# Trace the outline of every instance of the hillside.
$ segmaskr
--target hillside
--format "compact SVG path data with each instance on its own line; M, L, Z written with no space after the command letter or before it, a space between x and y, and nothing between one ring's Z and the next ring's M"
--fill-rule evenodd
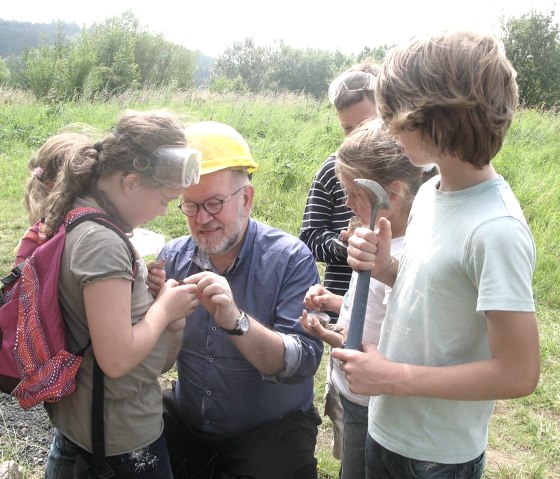
M49 44L53 43L58 25L62 29L62 32L66 38L70 38L80 35L81 29L77 24L61 22L58 24L56 22L48 23L36 23L11 21L0 19L0 57L6 57L20 54L24 49L29 47L38 48L41 42Z

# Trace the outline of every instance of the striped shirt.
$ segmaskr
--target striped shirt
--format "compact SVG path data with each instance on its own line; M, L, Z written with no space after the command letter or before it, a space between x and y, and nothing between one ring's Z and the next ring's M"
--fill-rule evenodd
M348 289L352 271L348 265L346 255L342 254L332 241L333 238L337 238L340 232L347 229L349 220L353 215L352 211L345 206L346 195L335 174L335 153L326 159L316 174L309 191L299 237L310 249L315 257L316 261L325 263L324 286L330 291L339 295L344 295ZM332 319L338 316L330 314Z

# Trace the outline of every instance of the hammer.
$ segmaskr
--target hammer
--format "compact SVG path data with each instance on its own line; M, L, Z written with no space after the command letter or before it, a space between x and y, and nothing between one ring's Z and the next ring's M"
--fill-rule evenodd
M353 303L345 348L357 350L361 350L363 331L369 290L370 278L370 271L358 271L358 276L356 284ZM355 179L354 182L373 196L371 216L369 229L373 230L375 226L375 222L378 210L382 207L386 209L390 207L390 200L386 192L377 182L367 179Z

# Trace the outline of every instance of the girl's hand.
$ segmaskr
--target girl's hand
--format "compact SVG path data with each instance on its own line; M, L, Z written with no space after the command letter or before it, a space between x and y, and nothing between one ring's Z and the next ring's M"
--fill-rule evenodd
M337 295L329 291L320 284L317 284L310 287L304 298L304 307L308 310L329 311L339 314L342 303L342 296Z
M152 296L156 298L162 286L166 280L166 274L163 268L166 262L165 258L160 260L147 262L146 266L148 273L146 283Z
M306 332L311 335L322 339L322 337L326 332L325 328L322 326L317 317L309 313L304 309L299 319L301 325Z
M322 310L322 304L324 300L323 296L329 292L323 286L319 284L315 284L309 288L304 298L304 307L309 310Z
M170 279L164 283L159 292L154 304L164 309L167 322L167 329L174 322L183 320L192 313L199 303L198 292L195 285L189 285L181 284L174 280ZM180 323L170 327L172 330L180 327Z
M313 312L308 312L304 310L299 319L301 325L306 333L316 337L334 347L341 347L345 337L344 331L335 331L324 326L318 318Z

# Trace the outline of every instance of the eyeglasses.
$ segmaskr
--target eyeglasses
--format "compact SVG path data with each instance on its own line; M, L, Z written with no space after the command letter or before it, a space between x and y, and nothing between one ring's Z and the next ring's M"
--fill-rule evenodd
M197 215L201 206L202 206L205 211L211 215L215 215L221 212L225 203L229 201L232 197L245 188L248 185L245 185L240 188L225 198L223 199L215 198L211 198L199 204L191 201L184 201L179 204L178 207L187 217L193 217Z
M347 91L374 91L376 82L376 78L372 73L361 71L351 71L349 72L345 72L338 76L330 85L328 91L328 98L330 103L334 104L343 89Z

